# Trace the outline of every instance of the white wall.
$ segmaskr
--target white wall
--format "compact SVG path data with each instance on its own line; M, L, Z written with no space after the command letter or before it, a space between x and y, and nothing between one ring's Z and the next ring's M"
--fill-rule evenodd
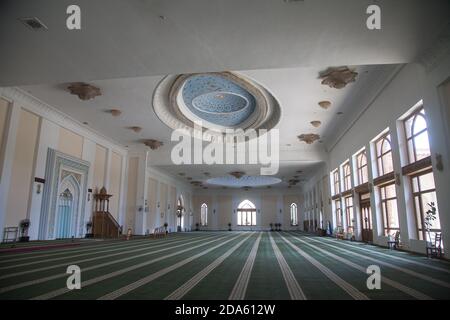
M367 151L372 149L370 141L385 129L390 128L392 140L394 171L401 174L401 158L397 133L400 123L398 119L422 100L428 118L429 136L441 223L442 232L444 241L444 247L449 248L450 244L450 200L448 196L450 188L450 166L449 119L450 107L447 100L441 95L440 86L450 77L450 55L445 55L430 65L422 64L412 64L404 65L394 77L371 103L357 121L347 128L341 128L341 132L335 135L343 134L339 140L329 148L325 166L305 185L305 193L313 189L321 178L350 158L364 146ZM410 180L406 177L401 177L401 185L396 185L398 204L400 229L402 240L408 250L424 253L425 243L415 239L410 226L410 220L414 217L413 208L407 205L406 199L410 197L408 185ZM372 192L371 200L374 230L374 243L381 245L386 245L386 238L376 226L382 226L380 212L378 205L379 200L376 192ZM436 158L439 154L443 158L444 168L441 172L436 167ZM375 165L368 151L369 163L369 183L373 182L371 167ZM326 219L333 219L331 206L327 206L326 211ZM330 183L327 187L328 196L325 202L330 204ZM354 212L358 216L360 212Z
M43 185L33 181L34 177L45 178L46 162L48 148L58 149L60 128L64 128L82 137L83 143L81 159L91 163L88 179L88 188L92 188L93 172L93 164L95 157L95 145L99 144L107 148L108 153L117 152L122 158L122 162L120 194L114 196L119 197L118 212L119 222L123 218L125 211L125 202L126 164L127 150L115 142L86 127L50 106L36 99L22 90L14 88L0 88L0 96L10 102L11 110L6 129L8 133L5 144L5 152L2 167L2 177L0 185L0 231L5 227L5 213L7 201L7 196L10 184L10 176L17 136L20 112L22 109L36 114L40 119L40 125L33 163L33 175L29 183L31 190L30 199L22 199L29 202L27 216L31 221L29 235L31 240L37 239L43 192ZM92 214L92 195L86 207L84 224L89 220ZM110 170L106 167L105 185L107 185ZM40 187L41 193L37 192Z
M201 227L202 230L228 230L228 224L230 221L233 230L270 230L269 223L281 223L284 230L302 230L303 222L302 192L300 188L289 189L285 188L259 189L251 189L247 191L240 189L229 189L218 189L196 190L193 197L194 223L200 223L200 208L203 202L208 205L208 227ZM256 210L256 226L248 227L237 225L237 209L239 204L244 200L248 200L255 204ZM296 203L298 207L298 226L290 226L290 214L289 207L292 202Z

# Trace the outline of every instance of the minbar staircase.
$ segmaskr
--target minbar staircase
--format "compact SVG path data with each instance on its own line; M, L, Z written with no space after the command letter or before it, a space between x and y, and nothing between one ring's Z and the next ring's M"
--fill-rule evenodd
M94 212L93 219L93 230L94 238L120 238L121 227L112 215L108 212L96 211L98 212Z
M121 227L114 217L113 217L109 211L109 199L113 195L108 194L105 188L103 187L98 194L94 194L95 204L95 209L93 215L93 220L92 229L94 238L119 238L121 234Z

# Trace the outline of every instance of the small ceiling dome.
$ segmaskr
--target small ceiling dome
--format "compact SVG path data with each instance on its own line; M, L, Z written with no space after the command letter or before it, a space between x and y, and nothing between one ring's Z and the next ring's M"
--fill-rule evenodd
M205 183L212 185L223 186L235 188L240 188L259 187L277 184L281 182L281 179L275 177L267 176L255 176L245 175L239 178L235 177L231 175L227 175L227 176L208 179Z
M166 76L157 87L153 96L153 107L160 120L173 129L187 129L193 135L197 137L196 126L200 124L203 129L207 129L220 133L225 133L227 129L240 129L244 130L251 129L271 129L279 122L281 113L279 103L267 89L240 74L233 72L215 72L206 73L175 75Z

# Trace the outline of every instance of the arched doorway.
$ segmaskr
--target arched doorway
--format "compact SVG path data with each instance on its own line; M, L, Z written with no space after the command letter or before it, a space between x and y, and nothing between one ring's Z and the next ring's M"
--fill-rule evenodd
M177 207L176 211L177 221L177 231L179 232L183 231L185 223L184 219L185 217L184 211L185 212L184 206L184 202L182 196L180 195L177 201Z
M252 202L248 200L244 200L238 205L237 214L237 225L240 226L256 226L256 207Z

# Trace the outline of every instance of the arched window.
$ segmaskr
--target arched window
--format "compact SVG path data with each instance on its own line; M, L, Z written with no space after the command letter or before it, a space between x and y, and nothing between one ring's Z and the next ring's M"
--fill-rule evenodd
M357 162L357 166L358 182L359 185L368 182L368 176L367 157L365 149L358 154L356 158Z
M294 226L298 226L298 221L297 208L297 204L293 203L290 205L290 209L291 225Z
M350 164L351 163L347 162L343 165L344 183L344 191L351 189L351 169Z
M413 163L427 157L431 155L430 150L428 134L427 129L427 124L425 116L425 112L423 108L421 108L415 112L411 115L404 121L405 125L406 135L408 150L409 163Z
M203 226L207 226L207 221L208 207L204 202L201 206L201 225Z
M378 176L382 176L393 171L392 149L391 144L391 137L389 133L387 133L377 140L376 144L377 160L378 172Z
M243 200L239 205L237 211L237 225L240 226L255 226L256 224L256 208L254 204L250 201L248 200Z
M339 175L339 171L340 170L336 169L332 172L333 190L333 195L336 195L340 193L340 186Z

